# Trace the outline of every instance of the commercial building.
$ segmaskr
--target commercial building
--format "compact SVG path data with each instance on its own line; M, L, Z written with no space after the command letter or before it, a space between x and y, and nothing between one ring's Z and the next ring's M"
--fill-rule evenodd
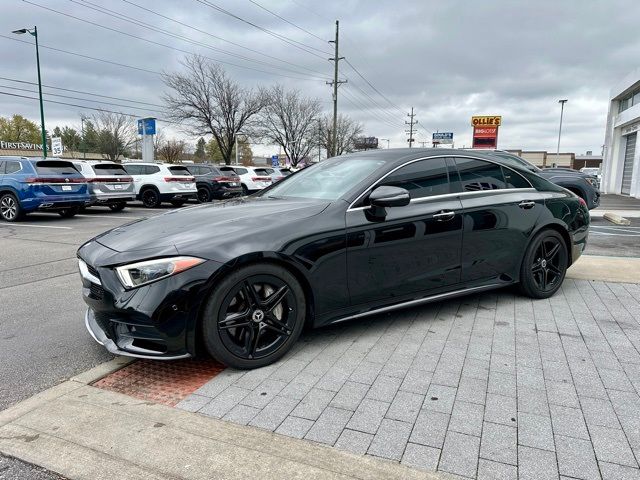
M525 151L517 149L509 149L508 152L515 154L535 165L541 168L548 167L564 167L578 170L584 167L600 167L602 162L602 155L593 155L592 151L587 151L585 155L581 155L568 152L562 152L558 154L554 152L540 151Z
M637 141L640 128L640 68L614 86L610 93L609 106L605 135L602 189L605 193L621 194L640 198L640 147L636 148Z

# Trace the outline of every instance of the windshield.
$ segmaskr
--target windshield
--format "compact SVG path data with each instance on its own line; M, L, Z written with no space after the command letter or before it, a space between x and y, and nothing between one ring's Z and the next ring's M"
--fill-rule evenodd
M384 160L370 159L359 157L357 158L338 158L325 161L306 168L271 188L263 194L268 198L275 197L279 198L288 197L321 199L334 201L340 198L353 187L385 164Z

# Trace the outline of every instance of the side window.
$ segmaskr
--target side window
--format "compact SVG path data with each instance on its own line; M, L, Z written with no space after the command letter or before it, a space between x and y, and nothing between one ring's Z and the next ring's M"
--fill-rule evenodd
M400 168L384 179L381 185L396 186L408 190L412 199L421 198L425 197L450 193L449 181L446 163L444 158L431 158L411 163Z
M5 172L5 163L4 161L0 161L0 175L4 174Z
M506 188L531 188L531 186L527 180L522 176L514 171L509 169L505 167L502 167L504 177L506 185Z
M247 173L248 171L247 169L243 168L235 168L234 171L235 171L237 175L243 175Z
M505 188L505 182L501 167L502 166L481 160L460 158L455 159L460 178L462 192L467 192L489 190L493 190Z
M14 161L7 161L5 162L6 168L5 174L10 174L15 173L21 170L21 166L20 162Z
M126 172L131 175L141 175L143 172L143 168L145 167L138 165L126 165L125 168Z
M146 166L144 166L144 174L149 175L154 174L160 172L160 168L158 166L148 165Z

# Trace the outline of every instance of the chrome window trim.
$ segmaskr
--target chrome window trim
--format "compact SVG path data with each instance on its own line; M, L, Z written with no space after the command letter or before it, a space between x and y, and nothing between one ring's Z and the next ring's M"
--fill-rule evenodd
M368 191L377 185L390 175L399 169L416 162L432 158L464 158L486 162L498 165L503 168L507 168L516 174L521 176L530 186L528 189L516 188L467 192L460 192L437 195L425 197L421 197L417 199L411 199L410 203L424 199L441 198L451 196L456 196L483 193L481 192L498 191L502 192L509 191L525 191L536 190L528 179L512 168L497 161L480 158L468 155L454 155L447 154L443 155L437 155L418 158L406 162L390 171L376 181L364 190L348 207L347 212L360 210L370 208L368 207L353 207Z

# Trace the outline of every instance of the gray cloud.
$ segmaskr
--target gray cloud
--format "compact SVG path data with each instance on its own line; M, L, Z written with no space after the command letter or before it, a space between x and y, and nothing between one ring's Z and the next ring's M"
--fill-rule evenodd
M589 150L599 151L603 141L609 88L637 65L640 40L636 30L640 7L636 0L563 0L474 2L453 0L443 2L336 0L256 0L261 4L322 38L332 38L334 18L341 19L341 53L393 103L393 107L361 79L344 61L341 65L341 76L350 82L340 87L340 110L364 122L366 134L392 139L392 146L406 146L404 122L411 105L415 108L420 127L417 140L427 140L433 130L454 131L457 145L469 145L471 136L470 117L475 114L502 114L500 147L555 150L559 113L558 98L567 98L562 149L579 153ZM33 2L150 40L244 66L298 77L319 76L324 80L294 79L225 64L230 74L249 87L279 82L321 99L328 112L331 107L330 88L323 82L333 74L325 54L312 49L316 57L193 0L130 0L188 25L179 25L145 12L125 1L91 2L212 47L231 51L231 56L145 29L66 0ZM59 15L18 0L4 0L0 24L0 34L10 36L13 29L38 24L41 44L155 71L179 70L182 52L155 45ZM42 49L43 84L160 104L164 87L158 75ZM211 0L223 8L264 27L330 54L332 47L265 12L247 0ZM36 81L33 46L0 37L1 61L0 76L30 81ZM0 95L0 115L22 114L34 120L38 119L38 102ZM45 105L48 126L79 123L79 108L49 103ZM160 112L51 97L62 102L87 104L144 115ZM292 63L294 67L223 42L195 29L215 35ZM0 85L18 86L36 91L35 87L0 80ZM0 87L0 91L30 96L37 95ZM268 65L249 62L236 55L252 57ZM67 92L46 90L51 93L75 95ZM115 100L100 99L109 103L128 103ZM16 40L31 40L25 34Z

